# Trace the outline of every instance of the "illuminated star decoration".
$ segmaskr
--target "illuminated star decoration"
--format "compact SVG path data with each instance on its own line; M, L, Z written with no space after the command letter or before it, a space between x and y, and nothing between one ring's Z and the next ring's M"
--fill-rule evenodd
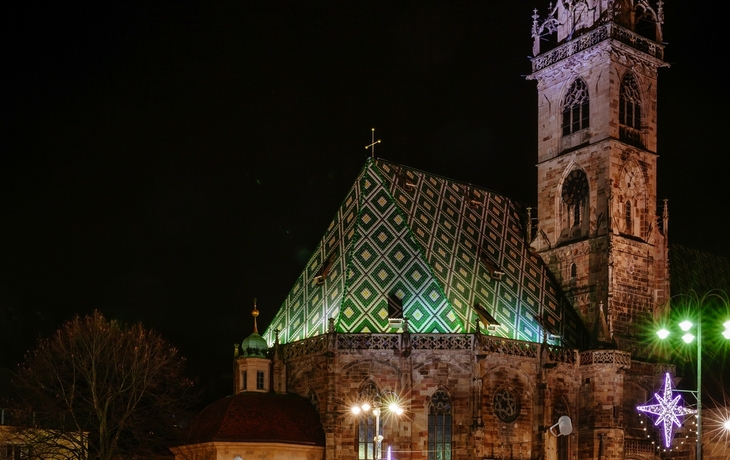
M665 445L668 449L671 445L672 435L675 423L677 427L681 426L679 419L680 416L695 414L696 410L685 408L681 405L681 394L672 399L672 381L668 372L665 377L664 392L663 398L656 392L654 396L660 404L638 406L636 410L656 415L655 426L663 423Z

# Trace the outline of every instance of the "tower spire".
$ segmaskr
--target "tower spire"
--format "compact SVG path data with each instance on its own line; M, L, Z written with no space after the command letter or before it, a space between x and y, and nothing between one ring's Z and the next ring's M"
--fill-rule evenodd
M259 314L259 312L257 308L257 300L258 299L254 298L254 307L251 313L254 319L254 333L258 334L257 323L257 318Z

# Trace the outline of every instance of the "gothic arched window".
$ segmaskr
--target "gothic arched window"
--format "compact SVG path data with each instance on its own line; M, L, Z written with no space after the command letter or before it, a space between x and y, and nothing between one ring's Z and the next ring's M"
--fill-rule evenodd
M619 113L620 135L621 140L636 143L641 141L641 98L638 83L631 72L626 74L622 80L619 93Z
M373 413L373 409L368 411L360 413L358 417L357 444L358 460L370 460L383 457L381 455L375 456L376 445L375 437L382 434L383 418L379 418L379 425L376 432L376 417ZM379 400L379 391L373 382L369 382L360 393L359 397L360 401L373 403Z
M572 83L568 91L563 104L563 114L562 125L563 137L583 129L589 127L589 102L588 89L586 84L583 80L579 78Z
M585 172L579 169L575 169L568 174L563 183L561 193L562 201L568 207L569 227L579 226L585 217L584 215L585 211L584 209L588 195L588 181Z
M437 390L431 398L428 415L428 460L451 460L452 430L452 415L450 399L446 392L442 390Z

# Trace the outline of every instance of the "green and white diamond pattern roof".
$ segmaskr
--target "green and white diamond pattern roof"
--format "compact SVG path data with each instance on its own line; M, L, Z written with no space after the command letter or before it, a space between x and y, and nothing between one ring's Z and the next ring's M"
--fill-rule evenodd
M368 161L342 203L319 245L263 336L271 345L276 328L283 344L323 334L327 331L329 318L334 318L336 330L343 333L396 332L389 325L389 315L408 318L410 332L419 333L474 333L479 311L485 311L501 325L492 334L520 340L542 341L542 329L537 318L553 332L561 335L563 345L578 346L585 341L586 331L583 323L565 298L540 257L532 252L525 240L523 208L517 203L491 191L378 159Z

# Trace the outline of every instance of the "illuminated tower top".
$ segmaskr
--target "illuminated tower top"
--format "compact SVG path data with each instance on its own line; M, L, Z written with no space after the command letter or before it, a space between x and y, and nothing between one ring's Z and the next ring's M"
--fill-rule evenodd
M538 56L541 52L540 42L546 35L557 34L557 44L562 44L578 35L596 28L603 24L613 23L658 43L662 43L663 5L663 0L653 2L646 0L559 0L554 4L550 2L547 15L543 20L538 14L538 9L534 10L532 27L533 47L533 56Z

